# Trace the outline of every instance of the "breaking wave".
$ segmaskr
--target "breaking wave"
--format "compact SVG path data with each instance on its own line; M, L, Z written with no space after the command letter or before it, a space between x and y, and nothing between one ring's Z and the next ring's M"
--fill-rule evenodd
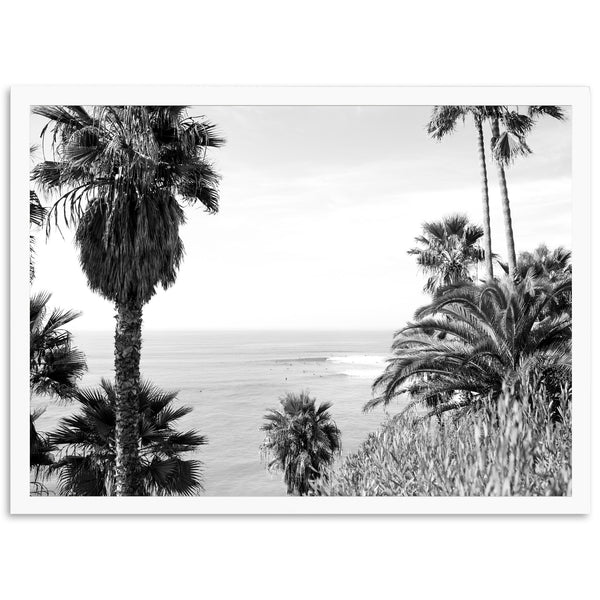
M333 363L342 367L339 373L350 377L365 379L374 379L382 373L386 365L387 357L383 355L368 355L353 355L333 356L328 358L328 362ZM346 365L353 367L351 368L343 368Z

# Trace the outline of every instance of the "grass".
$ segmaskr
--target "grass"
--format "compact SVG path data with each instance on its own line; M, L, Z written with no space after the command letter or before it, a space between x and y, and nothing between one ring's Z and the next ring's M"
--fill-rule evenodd
M337 469L329 472L314 485L314 493L319 495L370 496L550 496L571 494L571 409L570 394L563 390L560 400L562 421L554 423L550 420L549 401L543 389L534 390L530 387L518 396L506 387L498 399L485 401L479 410L474 410L457 418L448 415L442 420L433 419L423 420L414 414L388 420L379 430L371 434L356 453L349 455Z

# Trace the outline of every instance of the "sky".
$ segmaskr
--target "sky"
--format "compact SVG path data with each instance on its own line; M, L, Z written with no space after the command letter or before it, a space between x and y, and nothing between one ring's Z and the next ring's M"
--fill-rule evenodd
M144 328L165 330L242 329L305 329L398 330L427 299L422 290L426 278L407 253L424 222L457 212L464 213L475 223L482 223L480 178L475 128L469 120L440 143L429 138L425 129L432 106L222 106L189 108L189 115L203 115L216 124L228 143L208 154L221 176L219 213L211 216L199 208L187 208L187 222L180 232L187 252L175 285L166 291L160 289L144 310ZM517 252L534 249L538 244L571 246L571 117L563 122L542 118L527 139L534 154L518 160L506 171ZM88 289L70 233L53 231L47 239L42 232L37 237L36 274L32 289L52 291L52 304L84 313L72 325L71 330L113 330L114 306ZM507 256L500 197L494 165L488 164L493 252ZM31 144L38 144L44 118L31 116Z

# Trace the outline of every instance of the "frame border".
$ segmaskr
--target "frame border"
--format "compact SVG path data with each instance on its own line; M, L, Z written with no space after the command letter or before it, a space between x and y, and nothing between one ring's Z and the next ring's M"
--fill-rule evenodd
M586 514L590 512L591 438L591 283L590 90L586 87L366 87L344 86L335 87L181 86L120 86L55 85L49 86L15 86L11 88L10 273L10 514L395 514ZM220 497L215 496L151 498L33 497L29 495L29 398L27 300L29 294L28 265L29 261L27 199L29 188L29 132L30 106L40 104L147 104L151 103L209 106L262 105L322 105L551 104L572 105L572 123L573 291L573 379L574 395L578 400L573 409L573 493L566 497Z

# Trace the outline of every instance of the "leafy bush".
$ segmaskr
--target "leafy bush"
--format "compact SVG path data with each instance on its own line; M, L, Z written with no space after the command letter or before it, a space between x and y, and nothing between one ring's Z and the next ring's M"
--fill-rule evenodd
M347 457L337 470L333 470L312 487L315 495L364 496L546 496L571 494L571 404L568 389L563 390L560 404L561 420L554 423L550 417L550 405L544 389L529 387L516 395L514 388L504 388L498 399L481 402L478 409L469 409L460 418L424 419L413 413L388 420L377 432L372 433L357 452Z

